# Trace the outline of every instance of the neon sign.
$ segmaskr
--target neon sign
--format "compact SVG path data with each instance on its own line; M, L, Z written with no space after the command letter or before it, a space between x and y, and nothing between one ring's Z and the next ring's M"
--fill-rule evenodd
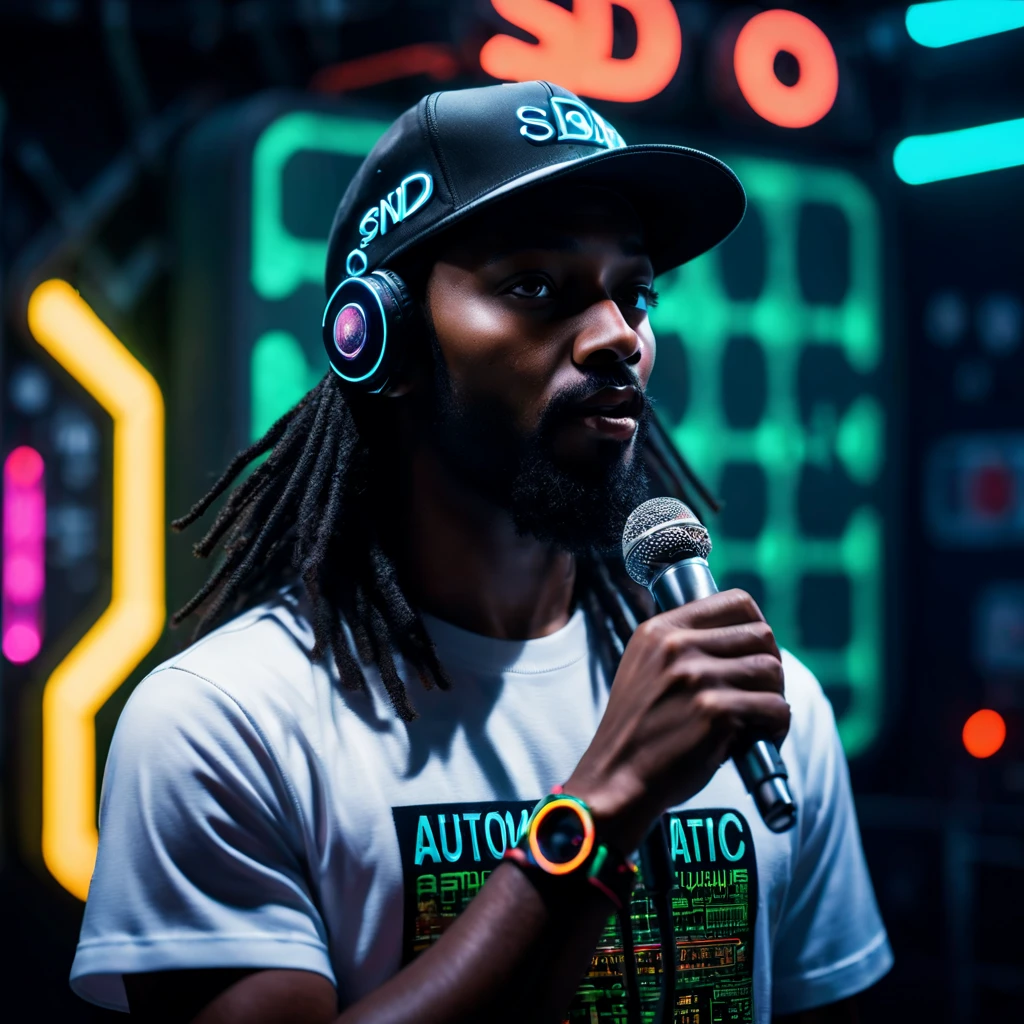
M937 48L1016 29L1024 26L1024 3L1001 0L940 0L940 2L917 3L909 6L905 16L906 32L920 45Z
M896 174L907 184L922 184L1017 166L1024 164L1024 118L926 135L909 136L898 143L893 154L893 163Z
M915 185L1024 165L1024 118L1010 120L926 135L909 136L898 143L893 153L894 171L904 182ZM924 46L940 47L1013 29L1024 25L1024 3L966 3L944 0L940 2L911 5L906 14L907 31L914 40Z
M482 69L497 79L519 81L548 79L585 96L618 102L637 102L653 98L670 83L679 65L683 34L671 0L625 0L614 4L609 0L574 0L571 11L549 0L490 0L496 12L512 24L538 38L535 44L498 33L486 42L479 55ZM758 116L781 127L804 128L822 119L833 106L838 90L838 64L827 35L808 18L787 10L775 9L756 14L746 22L735 43L732 65L741 94ZM624 8L634 19L637 40L634 54L627 58L612 58L614 35L612 6ZM782 50L795 56L799 66L799 80L793 85L784 84L774 72L774 59ZM527 138L543 142L554 136L553 128L543 120L522 120L534 130L521 129Z
M575 0L571 11L547 0L492 0L493 7L503 18L539 39L538 44L530 43L499 33L485 43L479 56L482 69L497 79L523 81L547 78L583 96L622 102L638 102L655 96L667 86L678 68L683 41L680 26L671 0L617 0L615 5L626 9L636 22L636 50L629 58L613 58L613 20L611 0Z
M806 127L822 119L832 107L838 90L838 66L834 52L825 33L806 17L787 10L771 10L755 15L745 24L736 41L733 62L737 83L748 104L762 118L782 127L793 128ZM793 54L799 65L799 80L793 85L785 85L774 72L775 56L784 51Z
M38 655L42 640L42 601L45 583L45 561L44 556L46 511L44 487L44 460L37 450L27 446L19 446L11 451L4 462L3 477L3 531L2 650L7 659L16 664L26 663Z
M62 886L83 901L87 894L98 845L96 818L96 714L156 643L164 624L164 402L158 384L68 283L53 278L38 285L28 301L28 324L34 339L98 401L113 419L113 536L111 598L106 609L51 673L43 691L42 854L48 869Z

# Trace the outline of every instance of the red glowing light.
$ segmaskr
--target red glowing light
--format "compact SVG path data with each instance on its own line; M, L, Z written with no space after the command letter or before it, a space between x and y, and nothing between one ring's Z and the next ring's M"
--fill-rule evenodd
M733 60L736 79L743 96L759 116L781 127L796 128L806 127L822 119L832 107L838 91L838 67L834 51L825 33L809 19L792 11L776 9L757 14L745 24L736 41ZM799 79L792 87L780 81L774 70L775 57L783 51L793 54L799 65Z
M972 482L972 499L977 510L989 516L1001 516L1009 510L1013 501L1013 479L1007 468L1001 465L989 465L981 468L975 473Z
M452 78L459 71L459 62L455 53L449 45L436 43L417 43L335 64L319 70L310 83L310 88L317 92L338 93L355 90L414 75L427 74L438 81Z
M42 476L44 467L43 459L37 451L27 446L19 446L11 451L7 457L5 468L8 481L20 487L31 487L38 483Z
M998 712L988 709L982 709L970 715L963 728L962 737L964 745L969 754L979 759L990 757L1002 747L1006 737L1006 727L1004 719Z

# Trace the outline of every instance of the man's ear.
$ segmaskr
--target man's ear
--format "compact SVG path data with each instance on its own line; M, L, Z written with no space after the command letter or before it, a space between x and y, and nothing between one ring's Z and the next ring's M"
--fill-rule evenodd
M397 398L422 390L431 378L433 354L430 335L433 331L428 305L425 297L420 304L420 314L423 331L413 338L408 339L410 343L405 352L393 384L380 394L390 398Z
M420 338L410 346L413 350L406 352L399 369L392 382L381 394L388 398L399 398L422 390L425 381L430 371L427 363L430 357L429 352L424 352L425 345L419 344Z

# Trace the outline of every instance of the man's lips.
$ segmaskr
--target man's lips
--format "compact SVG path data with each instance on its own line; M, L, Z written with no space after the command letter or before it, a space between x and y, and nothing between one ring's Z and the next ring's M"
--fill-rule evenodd
M618 440L629 440L636 431L638 417L643 409L643 400L639 391L633 386L605 387L572 407L572 414L585 427L595 431L603 436Z
M631 417L615 417L604 415L584 416L579 422L585 427L593 430L604 436L615 440L626 441L632 438L636 431L637 425L636 419Z

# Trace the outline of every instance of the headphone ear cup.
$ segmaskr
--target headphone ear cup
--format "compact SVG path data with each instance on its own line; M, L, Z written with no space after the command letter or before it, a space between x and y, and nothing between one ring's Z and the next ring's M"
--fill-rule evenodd
M331 367L348 385L362 392L377 393L385 389L400 366L416 308L402 279L391 270L377 270L366 276L348 278L337 287L327 303L322 323L323 344Z
M405 283L398 274L386 267L373 271L371 277L377 277L391 290L394 303L397 308L396 325L400 323L403 331L407 328L409 322L415 317L416 308Z
M371 276L379 279L385 291L389 293L391 303L385 302L388 319L388 326L392 336L391 347L385 358L388 379L377 390L383 390L401 372L406 358L414 341L414 324L418 321L419 310L404 281L398 274L388 268L379 268Z

